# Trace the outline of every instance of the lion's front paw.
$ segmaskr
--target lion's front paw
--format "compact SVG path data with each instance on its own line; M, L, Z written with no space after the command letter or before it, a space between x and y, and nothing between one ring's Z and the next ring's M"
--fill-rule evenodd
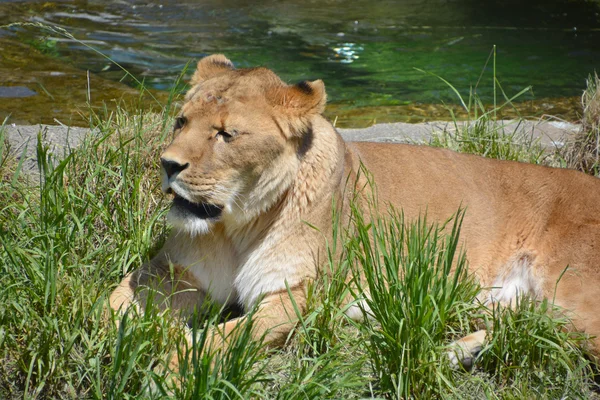
M452 367L456 368L460 365L466 369L470 369L472 366L475 359L483 348L487 334L486 330L481 330L464 337L452 343L447 353L450 362Z

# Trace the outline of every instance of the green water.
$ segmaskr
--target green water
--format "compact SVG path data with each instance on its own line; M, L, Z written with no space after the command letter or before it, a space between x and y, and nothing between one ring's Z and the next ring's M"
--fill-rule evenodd
M493 45L497 46L497 76L510 96L531 84L534 90L522 97L520 101L563 98L581 95L587 75L600 67L600 3L596 1L484 1L466 0L384 1L297 1L230 1L226 0L141 2L137 1L108 2L91 0L85 1L28 2L0 1L0 17L5 23L18 21L39 22L64 27L79 39L99 50L126 68L147 85L158 90L169 90L187 62L212 53L225 53L239 67L262 65L270 67L287 81L318 78L325 80L331 104L338 112L398 108L400 114L425 104L457 103L456 96L440 81L416 69L421 69L444 77L465 94L474 86L486 102L492 102L492 61L486 63ZM26 61L36 51L51 61L51 66L27 67L31 73L45 76L43 85L52 97L68 98L68 93L61 93L61 76L57 75L54 83L42 73L61 72L60 62L71 75L90 70L100 86L113 82L134 83L115 66L79 43L32 28L14 27L0 31L0 48L27 45L37 50L22 50L21 58ZM35 91L40 96L49 96L25 75L22 79L10 77L10 86L20 85ZM5 77L17 61L0 58L0 77ZM38 108L39 114L61 114L59 101L52 101L52 109ZM19 111L12 109L13 117L19 119Z

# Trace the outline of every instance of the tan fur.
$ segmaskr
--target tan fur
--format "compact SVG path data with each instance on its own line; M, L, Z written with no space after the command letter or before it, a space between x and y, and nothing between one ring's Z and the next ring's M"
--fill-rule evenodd
M263 68L237 70L223 55L215 55L200 61L181 113L187 121L161 157L187 167L169 178L163 170L163 188L197 204L206 203L222 207L222 214L216 219L204 220L174 211L170 215L174 228L163 249L154 259L126 278L109 299L114 310L129 306L136 299L143 301L143 295L134 296L139 285L154 286L167 293L182 285L187 289L170 297L170 307L189 312L202 302L207 291L219 302L239 303L247 310L262 298L257 316L257 338L267 333L267 342L282 341L293 327L295 314L286 288L290 288L301 311L305 308L305 284L316 277L325 253L325 239L331 230L332 198L341 196L348 175L355 174L361 161L374 176L381 200L402 208L409 220L427 211L429 221L447 219L460 207L467 208L461 233L471 268L485 286L502 286L489 292L489 301L509 302L517 295L527 293L539 296L552 296L557 281L566 266L570 266L555 290L558 304L572 311L577 327L597 336L600 332L600 317L595 303L600 296L600 180L577 172L489 159L426 147L394 144L345 143L322 114L326 99L323 81L286 85L270 70ZM486 334L477 333L463 340L471 349L479 346ZM221 325L218 329L228 334L239 323L240 318ZM314 230L305 221L320 229Z

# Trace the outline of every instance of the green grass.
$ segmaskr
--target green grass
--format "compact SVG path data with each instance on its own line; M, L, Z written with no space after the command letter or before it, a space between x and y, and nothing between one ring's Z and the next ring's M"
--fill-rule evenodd
M375 211L366 214L356 206L352 214L356 231L349 240L349 258L357 272L354 277L360 277L360 271L364 271L364 279L357 279L356 284L365 295L362 312L370 316L361 328L369 343L367 349L378 388L382 395L391 395L397 398L432 398L449 391L453 386L451 372L444 347L452 337L452 333L469 331L469 319L477 308L474 300L480 289L467 274L467 265L464 253L459 253L458 244L462 213L458 212L453 221L448 221L449 229L447 236L443 234L444 226L428 224L425 216L413 223L404 220L403 215L392 210L387 218L382 218Z
M523 398L562 398L585 393L584 387L586 378L593 375L591 364L581 356L585 354L583 347L586 336L582 333L574 331L569 319L548 299L536 302L526 298L521 298L514 309L506 308L494 309L492 315L487 316L492 333L489 338L489 342L480 360L480 368L489 373L497 385L507 381L514 382L515 396Z
M568 319L548 301L536 303L523 300L515 310L486 311L473 301L480 289L466 270L467 264L459 245L461 212L444 224L430 224L424 216L416 221L405 221L400 210L378 210L366 205L353 204L350 224L336 223L322 275L309 287L308 310L283 348L265 350L261 344L250 340L251 323L238 331L228 352L211 355L201 351L206 342L207 328L219 320L219 308L209 305L203 318L193 318L194 346L189 349L184 338L187 329L175 315L161 311L150 300L141 316L130 311L117 329L106 299L121 278L157 253L168 232L165 217L168 205L159 189L158 154L170 135L173 96L161 114L123 111L95 113L89 122L93 132L82 146L58 163L38 144L39 175L24 175L21 164L8 151L3 126L0 130L0 353L0 398L202 398L221 399L486 398L598 398L592 365L587 359L582 335L571 332ZM491 157L539 163L546 162L537 143L503 133L495 112L511 103L497 82L493 83L506 100L487 111L475 96L463 102L471 117L464 126L455 121L458 134L439 136L433 144ZM452 341L476 330L481 324L494 328L489 343L470 371L451 369L444 355ZM164 372L170 355L190 354L179 375L171 376L180 383L176 388ZM345 316L347 298L363 299L356 304L372 317L364 323L354 323ZM357 275L356 270L365 270L364 278Z
M514 105L513 102L532 90L531 86L527 87L515 94L510 96L506 93L496 75L496 50L494 46L483 69L479 79L475 86L470 89L468 98L465 99L451 83L436 75L422 71L440 80L457 96L466 116L466 120L458 120L452 108L447 108L451 118L450 129L445 129L440 132L433 132L430 146L449 148L456 151L484 156L497 159L519 161L538 164L544 162L546 153L539 140L534 138L532 134L523 130L521 124L524 119ZM491 81L493 88L493 105L485 105L479 96L477 91L486 67L491 58L493 64ZM499 117L502 111L510 107L518 117L515 123L507 126Z

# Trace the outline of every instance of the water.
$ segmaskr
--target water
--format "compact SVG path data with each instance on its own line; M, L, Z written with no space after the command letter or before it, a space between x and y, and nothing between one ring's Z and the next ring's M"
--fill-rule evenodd
M126 68L152 88L168 91L188 61L213 53L224 53L239 67L263 65L275 70L285 81L294 82L304 79L320 78L325 81L330 100L336 110L370 110L457 102L456 96L439 80L418 69L439 75L453 84L465 96L473 86L486 102L492 102L492 61L487 62L493 46L497 46L496 74L509 97L531 84L534 91L521 97L520 101L562 98L581 95L587 75L600 67L600 2L579 1L516 1L486 2L472 0L342 1L313 0L261 1L238 1L224 0L147 2L90 0L39 3L30 1L0 2L0 17L7 22L21 21L38 22L64 27L85 43L99 50ZM27 43L76 70L88 70L109 82L123 82L133 85L114 64L79 43L31 28L12 28L0 32L0 39Z

